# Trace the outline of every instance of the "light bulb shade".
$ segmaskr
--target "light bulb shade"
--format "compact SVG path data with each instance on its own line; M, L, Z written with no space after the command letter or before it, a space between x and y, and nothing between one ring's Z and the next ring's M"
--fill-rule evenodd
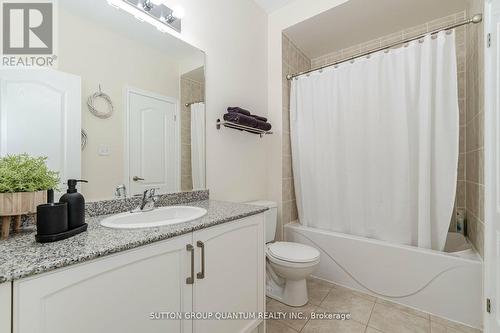
M172 14L175 18L180 19L184 18L185 12L183 7L179 6L175 6L173 9L173 10Z
M144 0L106 0L109 4L125 11L137 18L139 21L146 22L156 27L159 31L166 32L170 29L173 29L181 33L181 19L184 15L184 11L182 7L176 7L174 10L162 4L168 1L164 0L148 0L154 6L148 11L144 6ZM165 8L156 9L157 3L161 3ZM165 17L163 13L170 13L169 17Z

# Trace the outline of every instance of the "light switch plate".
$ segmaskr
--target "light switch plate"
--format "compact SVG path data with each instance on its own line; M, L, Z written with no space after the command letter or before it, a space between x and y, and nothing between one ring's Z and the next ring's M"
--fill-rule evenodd
M110 146L107 144L100 144L98 150L99 157L100 156L109 156L110 154Z

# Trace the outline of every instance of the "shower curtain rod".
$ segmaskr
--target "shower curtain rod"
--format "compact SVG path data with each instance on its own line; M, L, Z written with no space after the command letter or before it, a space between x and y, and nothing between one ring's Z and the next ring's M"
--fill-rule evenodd
M194 104L200 103L204 103L204 101L197 101L195 102L186 103L185 106L185 107L189 107Z
M426 33L384 46L380 47L345 58L338 61L309 70L293 74L289 74L286 76L287 80L291 80L297 77L304 75L327 68L333 66L349 61L350 61L381 51L395 47L413 41L420 39L426 36L435 34L439 32L448 30L456 28L464 25L471 24L477 24L482 22L482 14L477 14L469 18L461 21Z

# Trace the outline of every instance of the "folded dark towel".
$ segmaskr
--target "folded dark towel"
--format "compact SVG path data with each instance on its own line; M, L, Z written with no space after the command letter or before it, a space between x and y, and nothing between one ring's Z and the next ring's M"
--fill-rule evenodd
M253 117L257 119L258 120L265 122L267 122L268 119L267 118L256 115L250 115Z
M259 120L257 120L257 124L256 128L266 131L270 131L272 127L272 125L266 122Z
M225 114L224 115L223 117L225 121L227 121L232 122L237 124L246 126L251 127L257 127L258 120L250 116L235 112L230 112Z
M251 115L250 111L244 109L239 107L228 107L227 110L228 112L233 113L239 113L247 116L251 116Z

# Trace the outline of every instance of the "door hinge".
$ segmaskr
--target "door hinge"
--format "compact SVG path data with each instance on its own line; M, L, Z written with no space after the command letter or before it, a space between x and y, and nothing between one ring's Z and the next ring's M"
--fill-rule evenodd
M491 301L488 297L486 300L486 311L487 313L491 313Z
M487 47L490 48L491 46L491 33L488 33L487 36Z

